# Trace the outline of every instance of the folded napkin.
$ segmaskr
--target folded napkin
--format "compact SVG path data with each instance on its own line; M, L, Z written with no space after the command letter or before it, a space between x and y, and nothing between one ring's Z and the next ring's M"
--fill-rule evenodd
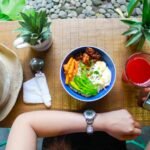
M51 97L47 83L46 78L44 73L40 72L38 73L36 73L34 78L31 79L23 83L23 99L24 103L31 104L43 103L48 107L52 106L51 105Z

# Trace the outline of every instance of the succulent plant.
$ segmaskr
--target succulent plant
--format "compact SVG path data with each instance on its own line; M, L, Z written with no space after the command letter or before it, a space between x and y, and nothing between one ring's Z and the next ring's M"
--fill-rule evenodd
M50 24L51 24L48 20L48 19L47 15L45 11L40 11L38 12L32 9L25 12L26 13L21 12L21 16L23 20L18 22L22 26L16 30L21 33L18 36L23 38L25 42L26 42L32 45L40 44L41 43L49 38L51 34L50 29Z
M126 19L120 20L123 22L128 25L129 25L129 29L125 32L124 31L123 35L129 36L129 40L127 42L126 46L135 45L137 44L137 49L141 49L142 48L145 41L145 40L150 41L150 18L149 20L150 12L150 0L143 0L143 6L142 17L142 21L134 20L130 20Z

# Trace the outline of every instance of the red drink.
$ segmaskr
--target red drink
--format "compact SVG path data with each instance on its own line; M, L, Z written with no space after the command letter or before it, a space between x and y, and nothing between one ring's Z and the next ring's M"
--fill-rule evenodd
M146 87L150 86L150 56L149 54L141 53L137 53L133 55L127 60L127 62L125 67L125 71L123 73L123 80L124 80L137 86Z

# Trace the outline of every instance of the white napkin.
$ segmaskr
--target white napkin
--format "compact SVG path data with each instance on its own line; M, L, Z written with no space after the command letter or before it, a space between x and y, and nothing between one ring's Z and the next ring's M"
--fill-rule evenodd
M30 103L32 104L43 103L47 106L45 107L50 107L51 105L51 97L48 87L46 79L45 74L41 72L37 73L36 73L34 78L31 79L23 83L23 99L24 103L30 104Z

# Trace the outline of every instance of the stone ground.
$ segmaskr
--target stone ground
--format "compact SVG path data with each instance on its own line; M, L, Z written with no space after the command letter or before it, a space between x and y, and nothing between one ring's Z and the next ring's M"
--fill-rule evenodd
M46 10L49 15L51 19L55 19L59 18L63 19L68 18L115 18L119 17L119 15L116 11L116 10L118 7L126 18L127 16L127 7L129 0L26 0L26 8L34 7L36 10ZM143 4L139 3L138 7L135 9L132 15L135 17L140 17L142 13L142 5Z

